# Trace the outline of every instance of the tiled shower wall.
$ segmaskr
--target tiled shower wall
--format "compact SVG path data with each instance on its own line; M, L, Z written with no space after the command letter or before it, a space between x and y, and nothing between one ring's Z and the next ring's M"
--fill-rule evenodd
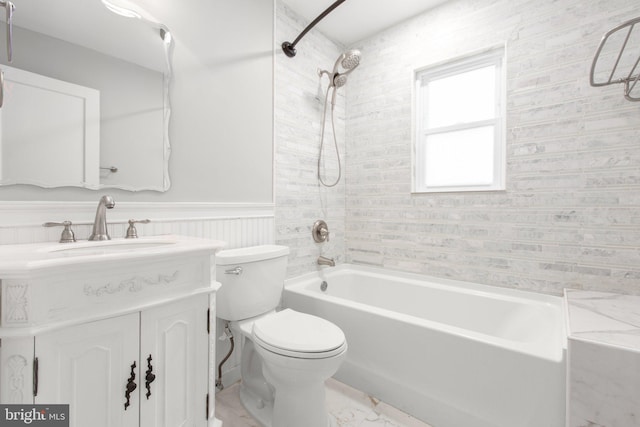
M589 68L600 38L609 29L640 14L638 2L624 0L460 0L451 2L357 44L363 56L360 67L350 77L347 94L346 261L502 286L559 294L566 287L640 293L640 104L624 100L621 85L595 88L589 86ZM411 194L412 128L412 70L505 43L507 59L507 191L467 193ZM309 203L306 193L299 203Z
M297 55L293 58L286 57L280 48L276 47L275 94L276 198L276 242L291 247L288 268L288 278L318 269L317 258L322 255L332 258L338 263L344 260L345 184L344 172L338 185L329 188L320 186L317 179L317 165L320 142L322 117L328 78L323 76L322 86L316 70L321 69L331 71L342 49L316 30L312 30L296 45ZM286 40L293 41L308 23L278 1L276 16L276 45ZM337 161L330 121L330 110L327 110L323 156L326 160L322 172L325 181L330 184L334 182L338 175ZM335 127L340 156L344 166L345 144L345 96L348 86L340 89L335 111ZM329 242L318 244L313 241L311 231L313 224L318 218L326 221L330 231Z

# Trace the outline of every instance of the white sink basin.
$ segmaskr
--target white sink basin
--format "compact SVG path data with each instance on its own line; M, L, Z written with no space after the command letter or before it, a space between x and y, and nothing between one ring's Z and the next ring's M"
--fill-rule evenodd
M110 254L124 252L134 252L149 249L153 249L166 248L177 243L175 240L149 240L127 239L115 240L89 242L85 242L61 245L57 247L47 248L45 252L56 253L65 256L72 256L95 255Z

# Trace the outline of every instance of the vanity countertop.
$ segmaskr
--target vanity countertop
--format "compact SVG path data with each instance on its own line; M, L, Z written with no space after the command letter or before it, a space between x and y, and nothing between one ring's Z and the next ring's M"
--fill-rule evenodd
M112 261L149 259L160 256L173 256L181 254L206 251L215 254L225 246L225 242L221 241L171 235L164 235L127 239L122 238L102 241L80 241L72 243L45 243L6 245L0 245L0 277L7 278L17 274L24 274L25 272L60 267L85 265Z
M568 338L597 343L628 349L640 353L640 296L601 292L566 289L565 295Z
M0 245L0 282L1 286L0 311L0 337L34 335L66 325L77 324L145 310L178 299L217 291L221 285L215 281L215 254L224 246L224 242L173 235L164 235L129 239L115 239L103 241L81 241L73 243L42 243L18 245Z

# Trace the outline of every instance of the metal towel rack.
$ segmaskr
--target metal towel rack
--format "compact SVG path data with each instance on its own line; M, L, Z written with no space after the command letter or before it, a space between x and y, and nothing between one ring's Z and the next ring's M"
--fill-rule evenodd
M640 26L636 29L636 25L640 23L640 17L623 23L604 34L599 45L592 63L590 74L590 85L596 87L617 84L623 84L625 98L630 101L640 101L640 86L638 82L640 78L640 71L638 67L640 63ZM600 65L604 65L604 69L596 70Z

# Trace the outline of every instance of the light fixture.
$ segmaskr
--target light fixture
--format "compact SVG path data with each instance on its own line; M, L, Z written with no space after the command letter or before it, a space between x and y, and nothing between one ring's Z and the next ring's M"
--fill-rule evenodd
M114 5L107 0L101 0L105 7L112 12L124 17L131 18L142 19L141 15L134 11L123 7Z

